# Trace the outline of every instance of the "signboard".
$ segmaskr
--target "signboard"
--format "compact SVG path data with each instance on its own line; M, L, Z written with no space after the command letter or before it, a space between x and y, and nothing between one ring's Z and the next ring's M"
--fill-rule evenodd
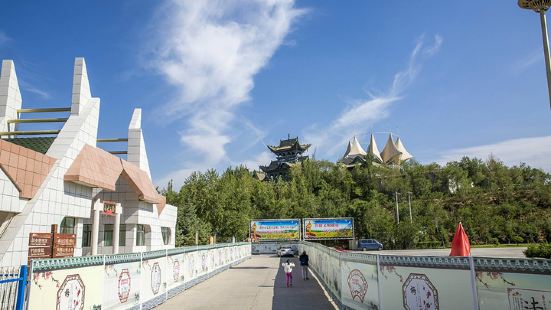
M58 246L69 247L75 247L76 245L76 235L74 234L55 234L54 237L54 247Z
M74 248L72 247L54 247L53 250L53 258L72 257L74 252Z
M43 247L30 247L28 251L28 255L29 259L42 258L50 258L51 256L51 248L50 246L47 246Z
M73 257L74 248L76 245L76 234L54 234L53 255L54 258L67 257Z
M251 241L255 242L262 241L291 240L300 240L300 219L275 219L273 220L252 220L250 224L250 231Z
M104 201L102 213L105 215L114 215L116 211L116 204L114 203Z
M53 224L51 229L52 233L29 233L29 246L28 251L29 265L31 259L44 258L51 258L72 257L74 254L74 249L76 246L76 234L60 234L56 233L57 229L57 225Z
M52 234L48 233L30 233L29 238L29 246L32 247L36 246L45 247L50 247L52 244Z
M303 240L316 240L339 239L354 239L354 223L353 218L325 218L323 219L304 219L303 222Z

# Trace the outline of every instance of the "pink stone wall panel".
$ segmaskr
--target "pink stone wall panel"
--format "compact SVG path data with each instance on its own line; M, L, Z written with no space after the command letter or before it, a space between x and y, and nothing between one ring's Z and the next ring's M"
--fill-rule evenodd
M0 139L0 167L9 178L19 191L21 198L30 199L35 195L56 160L48 156Z
M159 194L150 179L146 172L140 169L136 166L124 160L121 160L123 168L123 174L127 179L129 183L134 189L138 194L141 200L151 203L155 203L163 206L162 207L158 206L161 211L165 203L165 197Z
M166 203L166 198L158 193L147 173L138 167L103 150L89 145L85 145L64 176L64 180L81 184L91 187L96 187L111 191L115 191L117 181L121 175L126 179L129 184L138 195L139 199L146 202L157 204L158 212L160 214Z
M89 145L85 145L64 176L64 180L84 184L91 187L97 187L111 191L116 191L116 182L122 171L122 166L120 163L120 159L101 149L93 147Z

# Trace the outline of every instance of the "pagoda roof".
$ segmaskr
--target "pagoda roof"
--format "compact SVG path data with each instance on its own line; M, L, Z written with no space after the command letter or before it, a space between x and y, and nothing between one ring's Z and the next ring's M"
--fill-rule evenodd
M260 168L263 172L268 173L282 168L287 169L293 166L294 164L292 163L276 161L272 161L268 166L260 166Z
M298 150L302 152L306 151L311 145L312 144L300 144L297 136L294 138L289 138L284 140L280 140L280 142L278 146L273 146L269 145L267 146L272 152L276 153L288 151L293 150Z
M341 160L342 163L348 166L352 166L360 164L366 161L364 157L359 155L354 155L356 156L350 156L346 157Z

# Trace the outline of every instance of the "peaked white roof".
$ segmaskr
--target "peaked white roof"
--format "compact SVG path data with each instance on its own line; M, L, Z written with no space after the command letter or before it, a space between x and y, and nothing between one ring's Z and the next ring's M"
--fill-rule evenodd
M407 151L400 138L398 137L395 143L397 148L401 153L400 157L400 161L405 161L414 157Z
M370 141L368 148L368 154L370 154L373 158L377 160L381 163L383 163L383 160L379 151L373 134L371 134Z
M383 160L385 164L393 163L394 164L400 164L400 156L402 153L400 152L392 139L392 135L390 134L386 144L381 154Z
M364 157L367 153L366 152L361 146L359 142L355 136L349 141L345 154L343 155L343 159L349 157L354 157L359 155Z

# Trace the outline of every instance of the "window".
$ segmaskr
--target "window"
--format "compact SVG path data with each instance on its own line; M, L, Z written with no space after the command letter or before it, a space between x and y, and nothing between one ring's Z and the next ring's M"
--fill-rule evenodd
M145 244L145 225L139 224L137 225L136 236L136 246L144 246Z
M161 227L162 236L164 244L167 245L170 243L170 228L168 227Z
M65 217L62 221L60 227L60 233L73 234L75 233L75 227L76 219L72 217Z
M119 235L119 246L125 246L126 242L126 225L124 224L120 224Z
M82 243L82 247L90 247L91 243L91 229L92 225L90 224L84 224L83 227L83 234Z
M103 246L112 246L113 244L113 224L105 224L104 227L104 231Z

